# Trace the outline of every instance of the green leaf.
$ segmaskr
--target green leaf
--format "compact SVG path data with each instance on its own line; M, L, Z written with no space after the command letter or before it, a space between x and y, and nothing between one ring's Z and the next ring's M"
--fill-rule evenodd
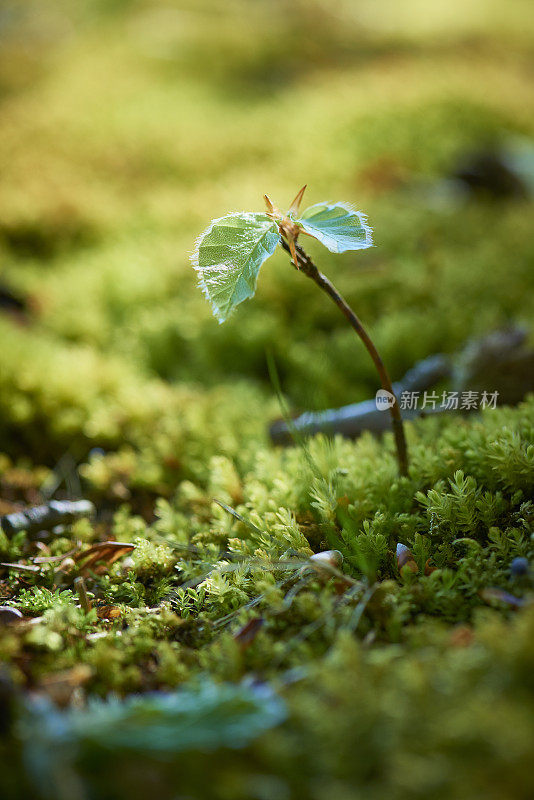
M262 213L248 213L244 212L231 214L213 221L197 240L191 260L199 275L199 283L205 295L211 303L214 314L221 323L225 321L237 304L254 295L259 271L264 261L274 253L280 237L277 225L270 217Z
M45 702L30 707L31 716L27 721L27 740L30 762L41 777L43 765L54 763L55 752L66 762L77 754L100 756L104 750L129 752L142 757L168 758L184 752L206 752L224 748L240 748L283 721L286 716L285 704L268 686L249 686L242 684L216 683L206 679L198 685L180 689L174 692L158 692L121 699L94 700L84 709L71 709L63 713Z
M367 223L365 215L345 203L329 203L323 202L312 206L305 210L300 218L296 221L302 226L303 230L317 239L332 252L340 253L350 250L364 249L372 246L372 230Z

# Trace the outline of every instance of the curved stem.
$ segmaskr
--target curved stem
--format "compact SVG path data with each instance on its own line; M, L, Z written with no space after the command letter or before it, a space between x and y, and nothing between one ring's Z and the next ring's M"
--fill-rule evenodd
M347 319L364 344L374 363L380 378L382 388L389 392L395 399L394 403L389 408L396 447L400 475L408 475L408 455L403 423L397 398L396 398L388 372L373 342L359 319L329 279L321 273L314 263L298 243L296 249L298 261L298 269L308 277L315 281L320 288L330 297ZM282 245L287 252L291 252L288 243L282 238Z

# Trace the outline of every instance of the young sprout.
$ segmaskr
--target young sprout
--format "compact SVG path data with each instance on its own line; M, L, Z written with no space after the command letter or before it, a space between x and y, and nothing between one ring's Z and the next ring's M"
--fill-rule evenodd
M280 245L289 253L295 268L314 281L336 304L365 345L377 369L383 389L386 393L395 441L400 475L408 475L408 458L402 418L387 370L373 342L359 319L332 283L320 271L298 243L301 234L315 238L332 252L339 253L372 247L372 232L364 215L347 203L319 202L300 213L300 206L306 185L298 193L285 214L274 205L268 196L264 195L267 208L266 212L236 212L212 221L209 227L198 237L191 259L193 265L199 276L199 284L220 323L224 322L239 303L254 295L259 271L262 265Z
M294 266L299 270L298 260L296 250L296 242L299 234L303 229L294 219L298 213L306 185L297 193L297 194L290 206L286 216L275 206L267 195L263 195L267 208L267 214L278 226L280 233L288 243Z

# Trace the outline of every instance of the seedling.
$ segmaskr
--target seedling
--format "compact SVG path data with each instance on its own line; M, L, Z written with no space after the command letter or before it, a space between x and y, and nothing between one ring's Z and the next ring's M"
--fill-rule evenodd
M210 225L198 238L191 259L193 265L199 276L199 283L220 323L224 322L238 304L254 295L259 271L262 265L280 245L289 253L295 268L314 281L336 304L365 345L377 369L383 389L387 392L400 474L406 476L408 465L407 450L401 414L388 373L374 344L357 316L331 282L320 271L298 243L301 234L317 239L331 252L338 253L372 247L372 233L365 216L348 204L323 202L311 206L299 215L301 202L306 186L298 192L285 215L265 194L266 212L236 212L212 221Z

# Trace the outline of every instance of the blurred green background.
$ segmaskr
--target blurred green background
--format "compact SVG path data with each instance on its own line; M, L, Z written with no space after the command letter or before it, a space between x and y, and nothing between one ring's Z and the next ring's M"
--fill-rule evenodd
M5 0L0 11L0 247L2 284L28 305L25 320L1 315L2 373L0 380L0 432L6 449L51 463L68 447L83 455L91 446L137 441L130 424L155 424L175 400L183 413L204 403L208 417L222 395L226 399L217 424L242 436L254 429L260 437L277 409L266 368L266 349L272 349L292 408L318 408L363 399L377 388L372 364L335 308L292 269L282 251L263 269L256 297L219 328L197 286L188 258L196 236L215 218L235 209L260 210L264 191L283 207L306 182L308 204L324 199L347 200L368 214L377 246L365 252L334 256L310 244L313 255L370 327L395 379L428 353L456 350L469 338L513 321L526 323L531 318L534 250L531 202L480 198L460 189L450 178L469 154L502 147L521 153L534 132L532 3L528 0L377 0L253 0L107 1ZM199 421L187 429L193 439L205 429Z

